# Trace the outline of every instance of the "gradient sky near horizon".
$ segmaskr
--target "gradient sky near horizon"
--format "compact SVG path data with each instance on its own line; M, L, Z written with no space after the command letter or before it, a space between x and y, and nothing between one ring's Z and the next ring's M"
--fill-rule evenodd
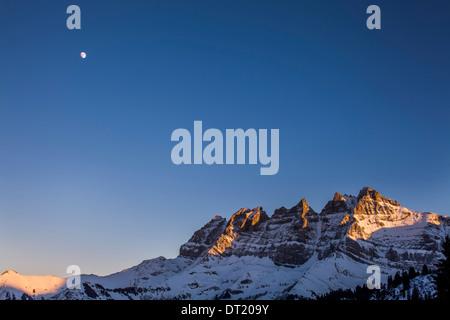
M355 194L366 185L414 210L450 215L450 1L323 0L283 1L240 0L222 1L163 0L157 1L24 1L0 0L0 273L8 268L24 274L53 274L65 277L67 265L78 264L83 273L109 274L158 256L175 257L181 244L216 214L229 217L240 208L262 206L270 216L278 206L292 207L304 196L315 211L320 211L335 192ZM280 129L280 170L276 176L259 176L260 165L176 166L171 162L171 132L179 127L192 131L194 120L202 120L204 128ZM372 4L380 5L383 29L370 31L366 27L366 8ZM80 5L82 30L68 30L66 8L72 4ZM87 53L87 59L79 58L82 51Z

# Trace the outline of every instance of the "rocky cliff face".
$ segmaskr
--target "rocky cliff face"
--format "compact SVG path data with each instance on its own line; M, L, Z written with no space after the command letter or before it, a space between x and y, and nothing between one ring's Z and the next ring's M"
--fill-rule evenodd
M227 223L224 218L217 217L203 227L185 244L181 247L180 256L195 259L211 255L228 256L245 256L268 257L276 264L286 266L300 266L316 254L319 259L323 259L337 252L342 252L357 260L366 261L381 259L392 268L401 268L406 264L418 267L422 264L435 262L440 243L447 232L449 221L447 217L427 212L417 212L402 207L397 201L389 199L369 187L364 187L356 197L336 193L319 214L314 211L303 198L296 206L289 209L281 207L269 218L261 207L253 209L242 209L235 213ZM401 256L405 259L397 258Z
M217 216L193 234L189 241L181 246L179 258L173 259L158 258L146 261L135 267L106 277L82 276L83 287L79 290L68 290L62 286L56 294L46 295L46 299L203 299L221 298L246 299L280 299L300 297L312 298L331 290L350 288L364 284L367 279L366 269L370 265L376 264L381 268L384 279L398 270L414 267L420 270L424 263L431 267L440 256L439 249L441 243L450 230L450 218L433 213L412 211L401 206L397 201L386 198L371 188L364 187L356 197L337 193L325 206L320 213L315 212L303 198L296 206L289 209L282 207L277 209L270 218L261 207L240 209L228 219ZM20 287L0 278L0 298L9 298L20 293ZM43 288L37 288L37 292L48 292Z
M204 226L200 230L196 231L189 241L180 247L180 256L186 257L192 259L196 259L202 255L212 247L217 240L222 234L225 230L227 224L227 220L219 216L216 216Z
M208 230L213 231L207 236L200 236L196 232L192 238L180 248L180 256L190 258L206 257L210 255L223 256L235 256L239 257L246 256L269 257L277 264L288 265L299 265L308 260L314 252L314 245L319 235L319 217L303 199L295 206L289 209L283 207L275 211L270 219L261 207L253 209L241 209L232 215L224 229L223 224L225 219L217 217L221 222L213 225L211 221L198 231L202 234Z

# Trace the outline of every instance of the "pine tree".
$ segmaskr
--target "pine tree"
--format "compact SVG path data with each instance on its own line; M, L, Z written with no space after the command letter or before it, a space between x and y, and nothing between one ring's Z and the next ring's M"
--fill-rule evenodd
M402 274L402 278L403 290L408 291L410 288L410 282L409 275L405 270Z
M387 285L388 289L392 288L393 284L393 280L391 275L389 275L387 281Z
M424 264L422 270L422 275L427 275L429 274L429 270L426 264Z
M400 271L397 271L394 277L393 282L393 287L396 287L401 284L402 280L401 276Z
M444 258L439 260L438 264L436 264L437 269L436 274L434 277L434 281L436 286L437 296L439 300L450 300L450 238L447 236L444 243L442 245L442 251Z
M416 275L417 275L415 270L414 267L411 266L409 269L409 278L412 279L416 277Z

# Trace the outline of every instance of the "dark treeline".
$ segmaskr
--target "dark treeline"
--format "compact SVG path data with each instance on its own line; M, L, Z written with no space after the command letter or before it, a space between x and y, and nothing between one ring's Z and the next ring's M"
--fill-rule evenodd
M328 293L318 298L318 300L385 300L386 298L395 299L420 300L428 300L433 299L450 301L450 239L448 235L442 245L441 251L443 256L434 267L434 270L430 270L427 265L423 265L422 270L419 272L412 267L407 270L399 271L393 276L388 276L387 283L381 285L381 289L372 290L368 289L366 285L358 286L354 289L337 290ZM420 292L417 285L411 286L411 281L418 277L423 277L431 274L431 281L436 293L434 295L430 289L430 292Z
M362 286L358 286L353 289L339 289L328 293L319 297L318 300L373 300L371 299L380 300L384 300L386 296L395 294L394 289L401 288L398 292L399 297L403 297L409 300L419 300L420 298L419 293L417 288L413 288L412 292L410 292L411 286L410 284L411 280L419 276L424 276L430 274L430 271L427 265L424 265L420 273L411 267L407 270L399 271L393 276L388 276L387 284L385 283L381 284L381 289L377 290L370 290L365 284ZM423 297L424 295L422 292L422 299L429 299L432 297Z

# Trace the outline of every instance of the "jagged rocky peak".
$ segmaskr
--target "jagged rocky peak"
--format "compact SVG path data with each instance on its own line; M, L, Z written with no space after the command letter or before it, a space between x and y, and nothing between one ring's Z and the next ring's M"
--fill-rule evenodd
M372 201L370 200L377 201L377 202L390 204L394 206L400 206L400 205L397 201L387 198L383 196L377 191L367 186L360 190L357 200L358 202L363 200L368 201Z
M333 199L327 203L321 212L321 215L328 215L343 212L353 213L353 208L355 214L359 215L364 214L375 214L380 213L387 214L391 214L395 211L396 207L400 207L400 205L397 201L384 197L376 190L366 186L361 189L357 197L347 194L343 195L337 192L334 195Z
M293 223L298 226L302 228L307 228L310 222L317 222L319 219L318 215L307 203L304 197L298 204L291 208L286 210L285 206L275 210L271 218L270 224L275 224L286 223L290 221L294 221Z
M333 200L327 202L327 203L321 212L321 215L327 215L336 213L341 212L348 211L349 209L348 199L353 199L353 197L352 196L348 196L344 197L341 193L336 192L334 195Z
M334 203L335 202L340 201L345 201L345 198L338 192L336 192L333 198Z
M297 216L302 217L304 218L305 216L312 215L316 215L316 213L307 203L305 198L301 198L303 199L296 205L289 209L285 208L284 206L280 208L275 210L273 215L272 218L289 217Z
M193 259L197 258L203 254L210 248L225 229L227 221L226 219L218 215L216 215L207 223L200 229L196 231L187 243L183 244L180 248L180 256Z
M315 214L314 210L308 205L305 198L303 198L296 207L301 208L301 216L304 217L308 214Z
M269 219L265 211L260 207L258 207L253 209L243 208L234 213L227 224L225 230L220 235L217 239L212 247L208 251L208 255L219 255L223 254L226 250L232 246L234 240L238 238L241 233L257 231L260 230L261 224Z
M365 216L371 216L376 215L380 219L391 219L398 214L401 207L397 201L387 198L383 196L375 190L369 187L364 187L360 192L357 198L357 203L354 209L354 216L361 218Z
M269 219L266 213L261 206L253 209L243 208L234 214L233 214L227 227L231 227L235 232L241 230L248 231L252 231L258 228L261 223Z

